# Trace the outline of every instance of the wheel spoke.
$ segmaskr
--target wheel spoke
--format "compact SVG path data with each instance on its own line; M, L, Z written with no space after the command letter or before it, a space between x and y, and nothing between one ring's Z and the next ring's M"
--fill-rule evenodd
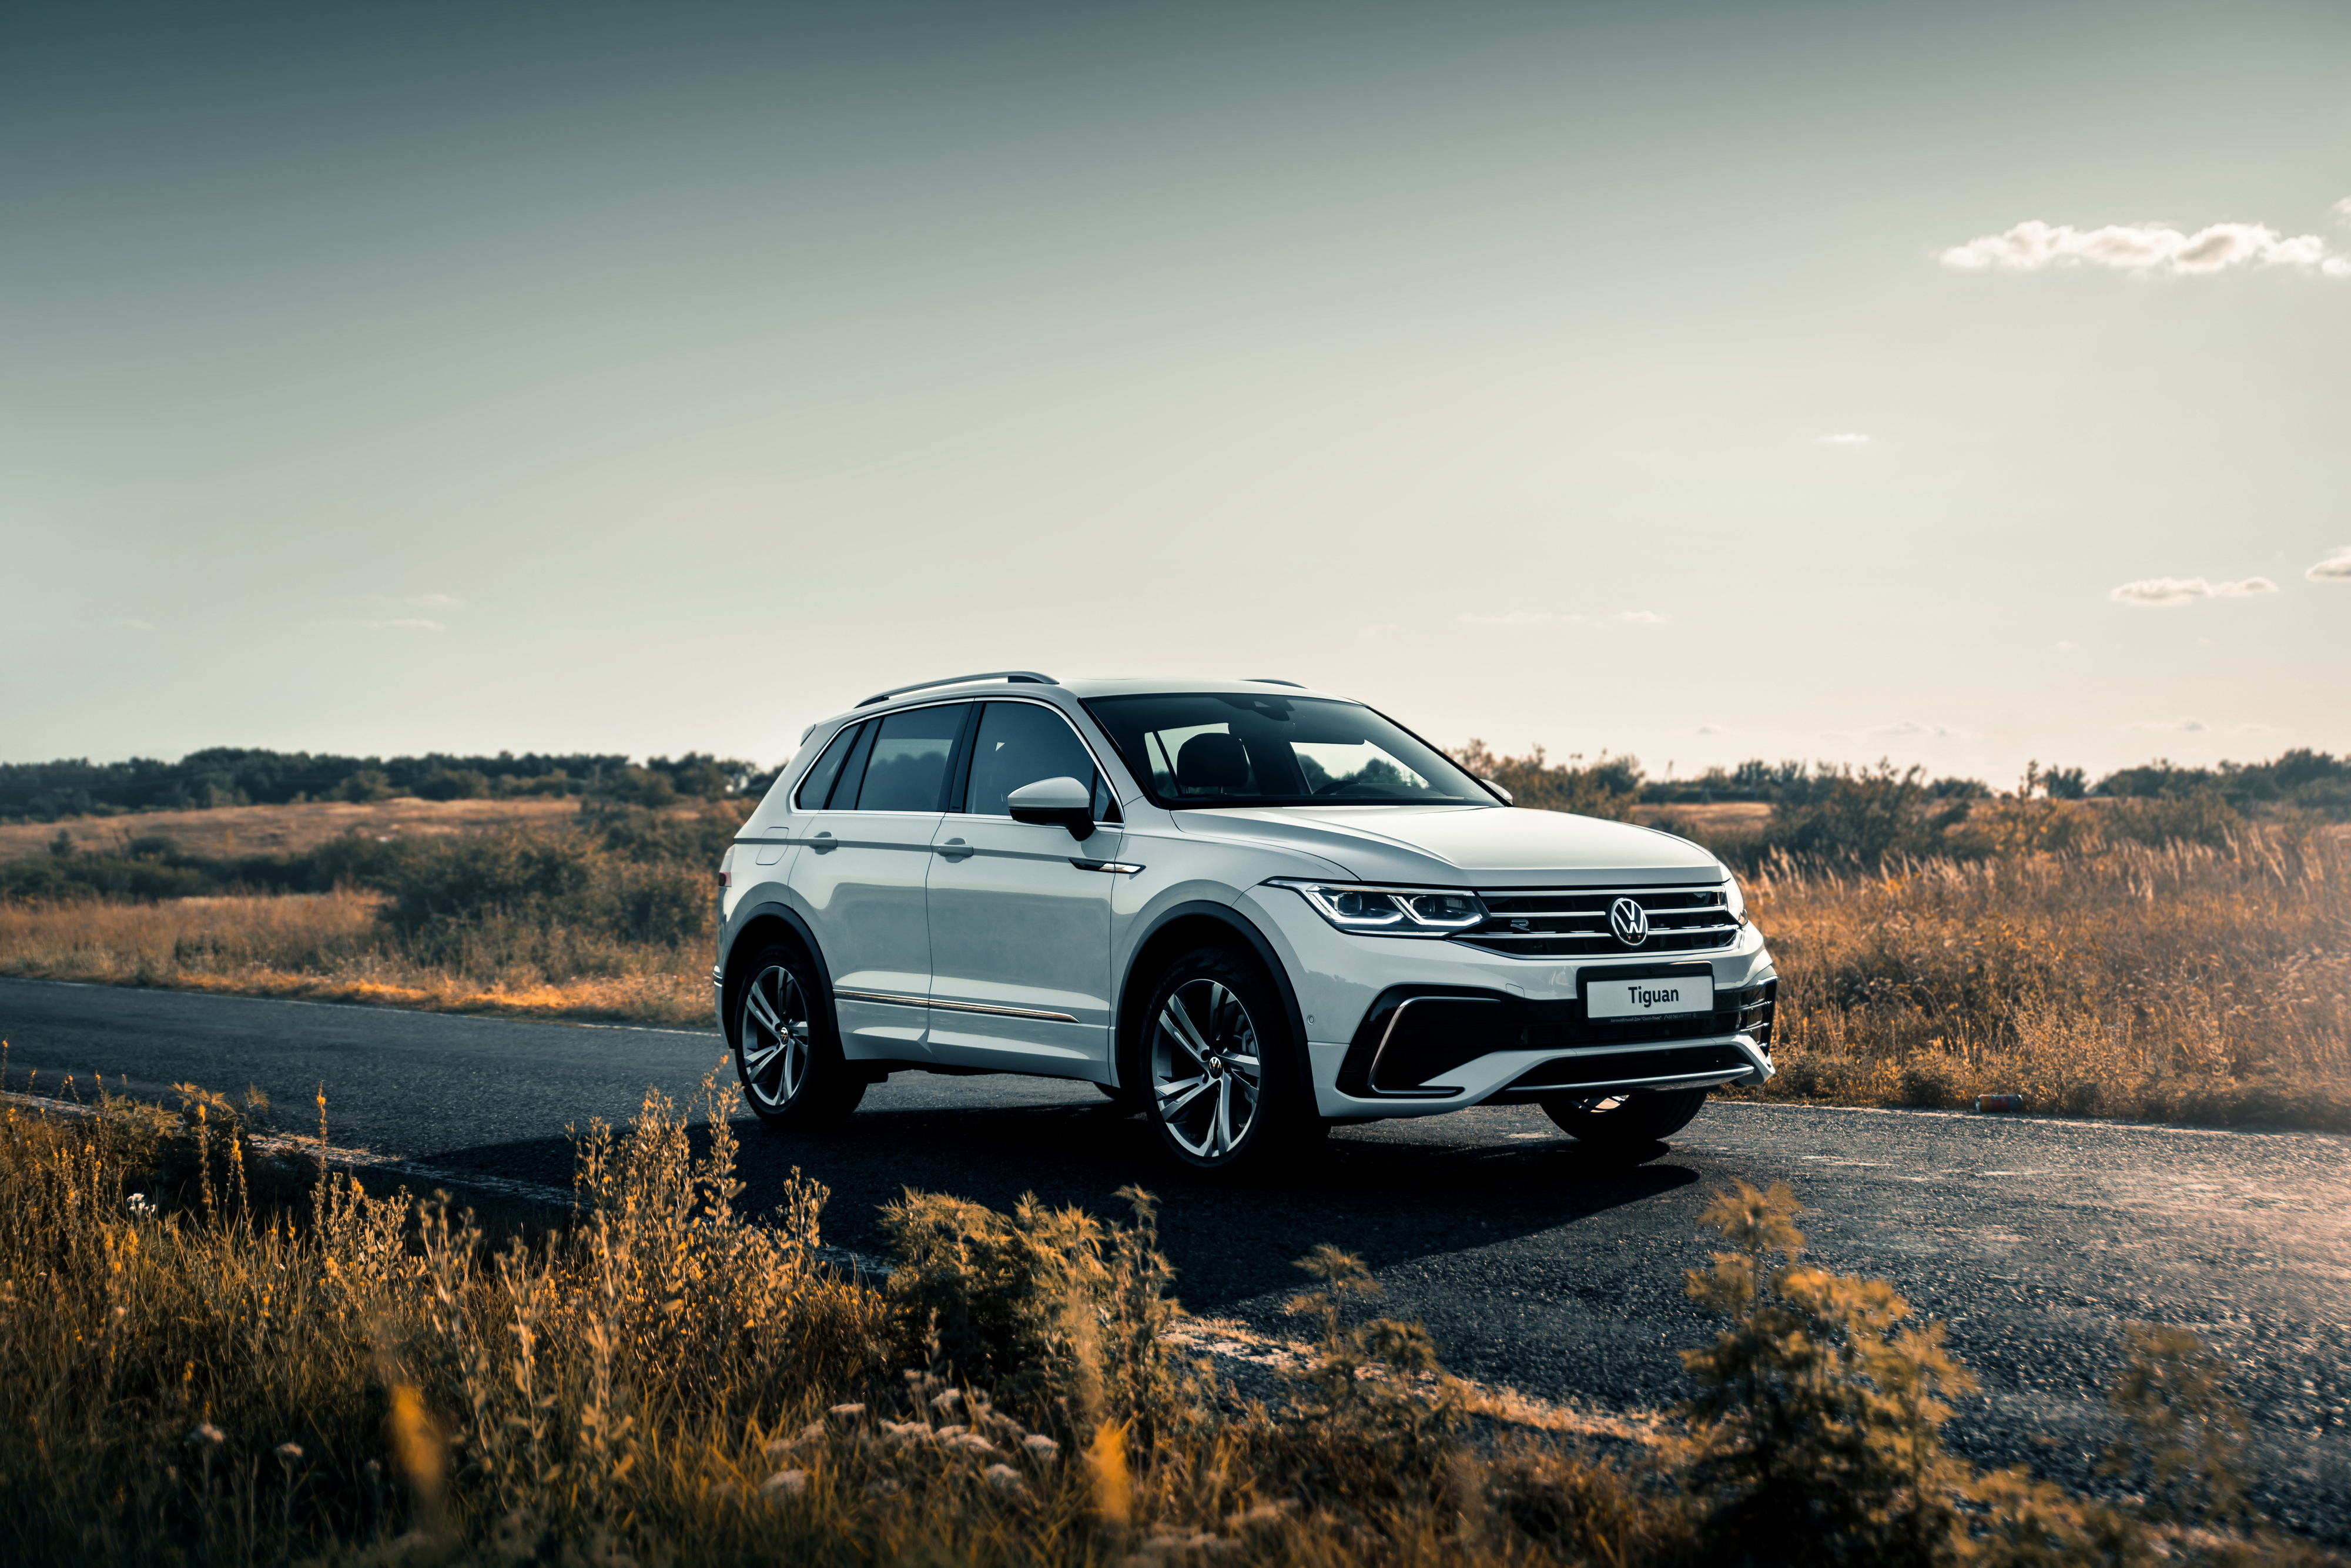
M1171 1119L1207 1091L1216 1081L1204 1076L1177 1084L1165 1084L1159 1087L1162 1116Z
M1237 1069L1253 1077L1259 1072L1259 1060L1253 1055L1227 1054L1223 1059L1228 1069Z
M1228 1076L1219 1079L1211 1153L1229 1152L1235 1142L1231 1117L1233 1080Z
M747 995L747 1006L758 1021L772 1035L780 1037L787 1032L775 1007L759 989L758 984L756 980Z
M1179 997L1171 997L1162 1011L1160 1021L1163 1029L1174 1036L1180 1047L1204 1067L1212 1051L1182 1007Z

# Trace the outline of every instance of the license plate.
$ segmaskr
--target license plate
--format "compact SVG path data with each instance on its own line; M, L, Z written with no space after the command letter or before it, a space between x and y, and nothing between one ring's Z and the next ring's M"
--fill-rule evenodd
M1625 978L1588 977L1585 982L1585 1010L1587 1019L1602 1019L1673 1016L1711 1012L1715 1009L1711 970L1701 973Z

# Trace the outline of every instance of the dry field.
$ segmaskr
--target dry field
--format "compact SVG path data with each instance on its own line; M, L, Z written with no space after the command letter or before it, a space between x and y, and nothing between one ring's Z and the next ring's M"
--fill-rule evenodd
M1909 864L1875 874L1837 874L1782 865L1750 880L1750 909L1769 936L1782 977L1775 1054L1782 1071L1766 1095L1865 1103L1966 1105L1977 1093L2022 1092L2032 1109L2076 1114L2231 1123L2252 1120L2351 1129L2351 856L2337 834L2250 826L2225 846L2112 844L2077 852Z
M697 968L667 945L594 943L596 973L558 972L531 962L417 963L377 919L381 895L344 890L334 894L204 897L145 904L101 902L0 903L0 975L528 1017L701 1027L712 1021L706 960Z
M122 852L134 839L169 838L184 853L213 859L304 852L350 831L384 839L443 834L490 827L554 825L579 812L577 800L559 797L433 801L406 797L369 803L329 801L146 812L69 819L59 823L0 823L0 862L43 855L61 831L85 852Z

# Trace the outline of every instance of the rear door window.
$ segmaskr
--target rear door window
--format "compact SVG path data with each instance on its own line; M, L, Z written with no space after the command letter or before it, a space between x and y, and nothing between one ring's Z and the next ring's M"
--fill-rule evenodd
M887 716L879 721L856 790L854 810L866 811L938 812L945 810L945 798L956 741L968 715L968 703L914 709Z

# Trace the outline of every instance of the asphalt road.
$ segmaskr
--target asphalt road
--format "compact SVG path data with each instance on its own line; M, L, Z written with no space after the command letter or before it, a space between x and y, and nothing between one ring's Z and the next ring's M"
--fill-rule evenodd
M885 1250L873 1211L909 1185L1007 1207L1023 1192L1119 1215L1115 1188L1139 1180L1164 1197L1162 1236L1188 1309L1282 1333L1280 1304L1302 1280L1290 1262L1324 1240L1361 1253L1384 1286L1384 1311L1426 1321L1456 1372L1540 1396L1632 1410L1667 1407L1686 1392L1676 1352L1712 1333L1682 1293L1683 1271L1706 1260L1697 1212L1734 1178L1790 1181L1805 1203L1814 1262L1891 1280L1923 1314L1949 1322L1951 1346L1984 1385L1953 1426L1954 1446L1982 1463L2024 1462L2049 1478L2085 1487L2110 1427L2103 1396L2119 1366L2122 1323L2137 1318L2190 1329L2237 1361L2233 1389L2253 1420L2258 1501L2283 1524L2339 1542L2351 1535L2351 1139L2319 1134L2235 1133L1961 1115L1715 1103L1671 1144L1635 1162L1595 1160L1532 1110L1501 1108L1337 1131L1321 1167L1284 1190L1225 1190L1194 1185L1154 1155L1140 1120L1118 1118L1089 1085L906 1074L873 1090L845 1128L823 1135L775 1136L747 1124L742 1174L757 1207L796 1165L831 1186L825 1239L869 1254ZM568 1186L567 1124L631 1116L648 1084L684 1099L721 1053L716 1033L568 1026L152 991L0 980L0 1037L8 1040L8 1088L53 1091L68 1073L160 1098L179 1080L232 1091L257 1083L299 1124L323 1080L336 1142L402 1155L449 1172Z

